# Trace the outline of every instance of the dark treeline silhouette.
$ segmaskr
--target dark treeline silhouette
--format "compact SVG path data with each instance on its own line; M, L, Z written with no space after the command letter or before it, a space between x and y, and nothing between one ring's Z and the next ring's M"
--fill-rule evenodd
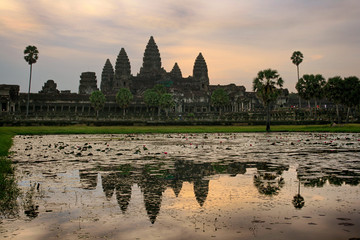
M297 72L298 80L295 87L300 97L308 102L308 108L311 109L310 100L314 101L315 118L317 118L318 101L325 99L336 105L336 110L337 122L341 123L342 119L339 110L339 105L342 105L347 110L346 121L348 124L350 113L360 106L360 82L359 78L355 76L351 76L343 78L339 76L331 77L327 80L320 74L304 74L303 77L299 78L299 65L303 60L304 57L300 51L295 51L291 58L292 62L297 66ZM301 108L301 102L299 99L299 108Z

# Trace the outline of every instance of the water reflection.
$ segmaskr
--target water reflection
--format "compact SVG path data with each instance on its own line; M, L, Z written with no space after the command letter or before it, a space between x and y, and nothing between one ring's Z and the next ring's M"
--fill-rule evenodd
M215 236L222 239L249 239L254 236L260 239L306 239L348 239L360 233L355 223L359 222L359 187L360 173L359 155L360 135L328 135L325 144L324 135L300 134L272 134L190 135L179 135L168 138L164 135L140 135L130 139L125 136L80 136L76 137L60 136L55 138L50 136L15 139L14 159L22 192L19 205L21 209L19 219L5 224L14 228L24 222L24 227L33 234L44 232L51 236L68 234L69 238L96 237L100 239L121 239L152 238L177 239L187 237L197 239L209 239ZM54 146L61 141L65 144L61 148ZM46 239L42 235L32 239ZM39 191L35 183L41 183ZM0 224L0 238L3 231ZM333 142L328 144L330 137Z
M298 184L298 192L294 197L292 202L294 206L296 209L300 209L304 207L305 203L305 201L304 197L300 195L301 182L299 179Z
M36 195L38 195L39 191L39 183L31 184L30 189L26 192L24 197L23 200L23 206L25 215L31 219L36 218L39 214L39 210L38 212L39 206L36 202Z
M256 168L258 173L254 177L254 184L261 194L270 195L277 195L284 184L284 179L280 176L284 170L288 170L288 166L284 165L262 162L249 162L245 163L237 162L205 163L197 163L193 161L179 160L174 160L141 165L133 164L124 164L113 166L98 167L79 171L80 179L82 188L88 190L94 190L97 186L97 176L99 172L101 176L103 192L109 201L115 192L116 198L119 206L123 213L125 213L131 200L132 190L132 186L135 184L139 186L143 195L144 201L144 205L151 223L155 222L160 210L163 194L167 188L171 188L177 198L180 193L184 182L192 183L195 198L201 208L206 201L209 191L209 185L211 177L218 174L226 174L234 177L238 174L245 174L248 168Z
M345 161L329 166L327 162L323 161L308 161L302 162L299 166L297 170L298 174L298 178L303 182L305 186L310 187L323 187L327 182L332 185L339 186L345 184L353 186L357 186L360 182L360 166L358 158L360 157L359 154L353 157L357 159L355 160L349 161Z
M206 201L209 191L209 185L211 177L218 174L226 174L234 177L239 174L245 174L248 168L256 169L253 179L254 185L260 194L272 196L278 195L285 184L285 180L282 176L283 172L289 170L289 165L267 162L236 162L228 161L213 163L201 163L185 160L176 160L145 164L124 164L113 166L98 167L79 171L80 179L82 188L88 190L92 190L96 189L98 172L101 176L103 192L109 201L115 192L116 198L119 206L122 212L126 212L131 199L132 191L132 186L135 184L139 186L143 195L145 208L151 223L155 223L156 219L161 207L163 193L168 188L172 189L177 198L181 191L184 182L192 183L195 198L201 208ZM359 175L354 168L352 173L337 170L331 168L321 169L315 172L313 171L306 171L308 165L300 165L298 169L298 176L299 180L298 193L293 197L292 202L293 206L297 209L303 208L305 204L305 198L300 194L301 180L305 187L323 187L327 182L338 186L344 184L359 185ZM322 172L321 176L315 177L318 171ZM339 175L335 176L336 171Z
M18 216L19 212L19 206L17 200L17 199L19 195L19 190L16 182L13 176L9 174L6 174L0 173L0 220L3 218L14 218ZM1 159L0 159L1 162L3 160Z

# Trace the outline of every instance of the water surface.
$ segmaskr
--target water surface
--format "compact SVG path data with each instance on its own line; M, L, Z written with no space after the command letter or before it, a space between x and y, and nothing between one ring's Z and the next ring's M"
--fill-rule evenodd
M15 163L17 180L22 193L18 200L19 212L15 218L1 220L0 236L9 239L209 239L341 239L360 238L360 134L270 133L236 134L150 134L128 135L81 135L17 136L14 140L12 159Z

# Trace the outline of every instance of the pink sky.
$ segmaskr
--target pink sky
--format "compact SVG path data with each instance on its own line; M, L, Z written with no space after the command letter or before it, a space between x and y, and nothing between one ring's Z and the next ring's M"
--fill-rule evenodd
M345 77L354 75L360 77L360 31L360 0L322 0L312 1L280 0L254 1L236 0L187 0L183 1L167 0L131 0L57 0L0 0L0 84L19 84L23 93L27 91L29 68L23 57L23 51L27 45L36 45L40 53L38 62L34 66L32 92L38 92L48 79L53 79L58 85L58 89L77 92L81 72L88 71L96 72L99 87L101 79L101 72L107 58L114 64L120 49L124 47L130 60L133 75L137 74L141 66L144 51L149 38L153 36L159 48L163 66L167 71L171 70L175 62L178 62L184 77L192 75L192 68L196 57L201 51L207 63L211 84L228 84L232 83L245 86L248 91L252 91L252 81L258 71L268 68L276 69L285 81L284 86L291 91L295 91L296 77L296 67L291 62L290 57L293 51L301 51L304 55L304 61L300 66L300 74L322 74L326 78L338 75Z

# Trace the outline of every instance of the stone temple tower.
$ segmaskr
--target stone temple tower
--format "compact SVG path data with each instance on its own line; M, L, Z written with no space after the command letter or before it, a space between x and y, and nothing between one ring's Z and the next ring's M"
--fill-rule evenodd
M180 69L177 63L175 63L172 70L171 70L170 74L173 79L182 79L182 74Z
M131 67L129 59L126 52L124 48L121 48L121 49L116 61L114 77L113 86L113 90L116 94L120 88L128 88L129 90L131 83Z
M79 94L90 94L93 92L98 90L97 85L97 81L95 72L83 72L80 77Z
M151 36L146 47L144 54L143 60L143 64L140 70L140 75L144 76L145 75L157 75L161 73L162 71L161 64L161 60L160 53L158 47L155 42L153 36Z
M194 81L198 83L200 87L200 89L206 91L208 90L209 82L208 72L207 65L203 56L200 52L195 61L193 71L193 75Z
M104 94L108 95L113 93L113 87L114 71L113 67L109 59L107 59L102 71L101 80L101 90Z

